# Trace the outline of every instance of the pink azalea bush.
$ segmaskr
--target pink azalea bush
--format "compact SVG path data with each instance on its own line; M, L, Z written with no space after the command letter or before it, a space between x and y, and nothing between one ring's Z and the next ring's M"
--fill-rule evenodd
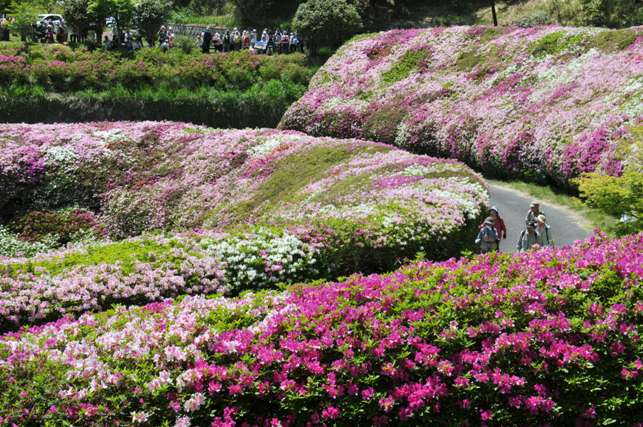
M24 425L33 423L99 425L322 425L337 424L371 425L430 424L467 425L637 425L643 412L643 344L641 340L643 313L643 233L614 241L598 236L572 246L516 255L495 254L436 263L427 262L411 265L388 275L355 276L338 283L293 288L289 291L248 294L236 299L195 296L95 314L84 314L78 320L68 319L0 336L0 423Z
M346 45L322 67L313 79L308 92L288 110L281 122L281 128L300 130L312 135L362 138L386 142L415 151L460 159L488 173L509 177L519 176L539 180L550 180L566 185L572 177L584 172L598 171L618 175L627 167L640 168L636 155L636 135L640 133L643 116L641 59L643 38L642 27L620 30L551 27L527 28L448 27L444 28L398 30L357 37Z
M0 125L0 213L22 218L11 222L29 230L51 230L41 224L29 224L29 219L52 215L31 213L76 205L93 211L92 225L119 241L76 246L32 258L14 257L0 258L0 331L26 324L54 320L64 315L103 310L115 303L140 304L182 294L237 293L241 291L362 272L390 271L420 252L432 259L445 259L472 245L471 237L489 200L481 178L459 162L416 155L372 142L309 137L300 133L269 130L216 130L177 123L111 123L63 125ZM129 238L154 230L165 234Z

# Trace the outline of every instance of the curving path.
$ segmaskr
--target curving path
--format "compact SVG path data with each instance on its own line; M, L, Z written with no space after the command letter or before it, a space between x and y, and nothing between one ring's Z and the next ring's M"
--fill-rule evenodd
M507 239L501 242L501 250L507 252L516 252L516 244L521 231L524 227L526 214L533 199L530 195L504 186L488 183L492 207L496 206L505 222L507 229ZM539 201L542 210L547 217L556 246L563 246L586 238L592 234L591 225L587 224L579 215L567 208L551 204L545 201Z

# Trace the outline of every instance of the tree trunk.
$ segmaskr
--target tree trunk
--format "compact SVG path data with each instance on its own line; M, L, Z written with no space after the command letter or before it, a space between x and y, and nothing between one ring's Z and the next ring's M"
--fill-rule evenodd
M491 6L493 22L493 25L497 27L498 25L497 15L496 13L495 0L491 0Z

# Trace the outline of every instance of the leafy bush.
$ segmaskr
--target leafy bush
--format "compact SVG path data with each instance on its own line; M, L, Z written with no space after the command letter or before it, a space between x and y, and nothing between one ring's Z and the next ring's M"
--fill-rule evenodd
M342 282L298 287L284 293L248 294L238 299L191 297L81 317L76 321L69 319L0 337L0 416L7 422L29 425L37 423L187 425L279 424L428 425L576 425L636 425L643 411L641 358L643 313L641 286L643 233L612 242L600 237L568 247L512 256L495 254L438 263L417 263L386 276L354 276Z
M93 213L89 211L81 209L72 208L58 211L31 211L26 214L15 219L8 224L9 228L18 234L22 240L33 242L47 240L56 242L60 246L78 240L78 236L84 239L93 234L99 236L101 232Z
M0 224L0 260L4 257L30 257L40 253L45 252L57 246L57 242L53 242L48 240L41 240L37 242L30 242L22 240L15 234L5 227Z
M241 22L244 26L263 27L270 27L288 20L292 17L298 6L301 2L300 0L234 0Z
M177 35L174 42L176 47L186 54L190 54L195 51L197 47L196 43L193 37L186 35Z
M609 214L621 219L615 226L617 233L622 235L643 231L643 173L637 172L626 172L621 177L608 176L592 173L581 176L576 182L579 187L580 194L589 206L597 208Z
M361 18L355 7L345 0L309 0L300 5L293 19L293 27L298 34L302 36L308 48L315 54L320 47L326 47L337 48L347 39L359 30L363 25Z

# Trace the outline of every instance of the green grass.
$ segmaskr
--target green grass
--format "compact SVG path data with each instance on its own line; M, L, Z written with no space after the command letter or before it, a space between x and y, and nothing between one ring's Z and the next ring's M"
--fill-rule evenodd
M597 228L609 233L618 219L599 210L588 206L579 198L563 192L555 187L528 182L514 181L487 180L489 183L514 189L530 195L532 198L548 202L549 203L567 208L582 218L585 222L580 224L583 227L590 230Z
M20 273L37 273L41 269L52 275L56 275L72 268L84 267L102 264L111 264L120 263L121 270L126 273L131 273L136 262L152 262L161 258L166 259L172 249L181 245L178 241L172 240L167 244L162 244L150 239L143 239L132 241L124 241L113 243L92 245L87 247L82 251L67 254L60 257L56 257L42 261L30 261L26 263L14 264L9 265L6 272L11 276Z
M429 52L425 50L410 50L405 52L401 59L396 63L387 71L382 74L382 80L385 84L390 85L398 81L400 81L406 78L420 67L423 61L427 59L429 55Z
M546 13L549 0L527 0L529 1L511 2L496 2L496 8L498 19L500 25L511 25L523 22L534 21L538 19L538 23L556 23L555 16L550 16ZM475 23L489 25L493 22L492 17L491 8L486 4L480 6L475 13ZM545 18L544 22L540 22L543 18Z
M334 166L347 161L361 152L370 151L379 147L366 147L362 149L353 149L345 144L333 147L319 146L286 157L276 162L273 168L273 172L267 180L261 184L251 199L238 204L232 208L237 221L246 221L250 214L261 208L261 214L265 215L277 208L300 197L299 192L307 185L322 178L328 174L328 170Z
M602 32L593 37L593 43L595 47L605 52L615 52L629 47L636 39L636 33L630 29L624 29L620 30L615 30Z
M470 71L477 65L484 61L484 55L479 54L475 51L462 51L459 55L456 61L456 66L459 71Z
M586 35L582 34L569 35L563 31L558 31L549 34L530 44L529 50L532 55L536 57L543 57L549 55L556 55L568 50L576 46L585 45L587 40Z
M208 16L186 15L177 15L174 23L179 24L206 25L210 25L216 27L222 27L229 28L234 27L239 25L234 15L212 15Z

